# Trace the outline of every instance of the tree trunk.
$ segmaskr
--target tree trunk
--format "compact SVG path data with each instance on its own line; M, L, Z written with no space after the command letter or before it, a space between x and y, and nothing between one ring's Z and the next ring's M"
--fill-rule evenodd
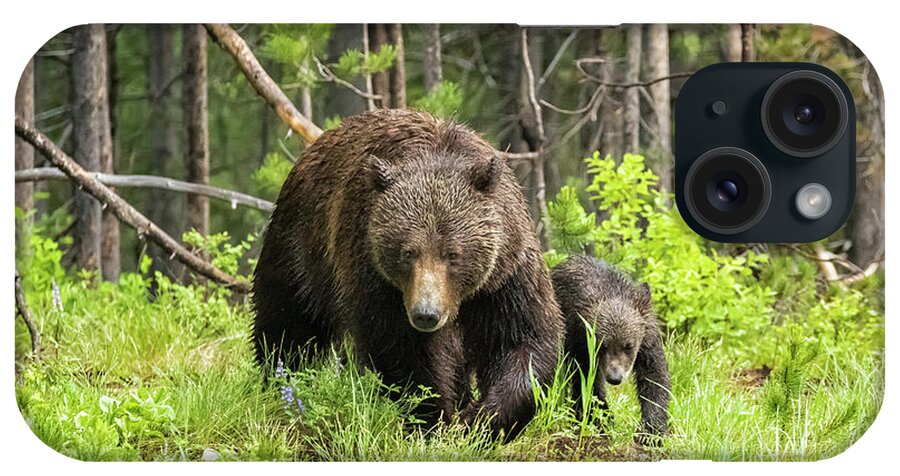
M623 147L625 152L636 154L640 152L640 97L638 88L626 88L624 96L624 132ZM640 25L628 25L626 32L626 68L624 82L629 83L639 82L640 78L641 57L642 51L642 29Z
M756 61L756 52L754 40L755 32L755 26L752 24L741 24L741 30L742 56L741 61L746 62L752 62Z
M606 96L601 104L600 113L599 129L600 134L596 134L591 148L600 150L602 155L610 154L615 161L621 160L623 149L623 130L624 120L622 106L613 89L607 88ZM605 28L598 32L599 47L598 52L605 61L601 67L601 79L606 83L616 82L615 54L611 47L620 33L619 29Z
M865 132L866 141L858 146L859 154L864 159L857 162L857 194L855 207L848 221L848 233L852 243L849 253L849 259L862 268L866 268L870 263L883 261L885 251L885 216L884 212L885 192L885 159L884 126L885 114L883 89L874 70L865 59L866 74L861 78L864 100L859 101L858 106L861 124L869 124L869 130Z
M391 107L403 109L406 108L407 97L406 96L406 78L405 55L402 28L402 24L389 24L387 28L390 36L390 40L393 44L395 49L395 60L393 65L390 70Z
M104 127L108 127L108 112L107 108L108 94L107 90L106 39L103 25L92 24L75 27L73 36L72 77L74 158L86 171L99 171L104 162L102 154L110 152L104 149ZM101 205L85 191L76 189L74 193L73 208L74 222L73 233L73 251L77 269L99 270L101 266L101 230L102 214Z
M175 80L174 53L174 29L171 25L156 24L147 26L148 54L148 62L147 91L150 98L149 113L147 128L150 142L149 146L152 172L156 174L178 178L182 176L179 169L176 173L175 159L177 155L177 138L174 91L173 84ZM181 236L179 216L182 206L180 197L174 197L154 189L150 194L150 202L148 208L148 217L170 235ZM154 262L153 267L170 277L175 277L180 271L164 252L159 247L153 246L147 250Z
M741 62L743 57L743 51L742 28L740 24L727 24L726 51L726 60L730 62Z
M183 26L182 35L183 43L182 50L185 73L183 87L183 97L184 119L187 131L187 178L189 182L205 185L209 184L209 145L207 79L208 74L207 63L207 34L205 28L201 25L188 24ZM203 195L191 194L187 196L187 226L205 236L209 234L209 198Z
M423 61L424 77L424 81L426 93L430 92L443 80L442 69L442 48L439 24L426 24L422 26L424 34L424 56Z
M653 124L655 129L655 135L652 148L655 166L654 172L659 176L659 188L673 192L671 130L671 103L670 80L657 81L649 87L655 113ZM649 80L670 76L669 57L669 39L668 26L664 24L650 24L648 28L648 50Z
M115 174L115 149L113 143L113 106L109 98L118 98L111 90L116 85L117 65L115 61L110 61L109 52L115 53L115 35L106 35L107 47L105 51L107 61L106 78L107 93L106 100L102 101L101 106L105 109L101 113L102 122L101 127L101 147L102 151L100 169L102 173ZM101 259L103 280L117 282L121 271L120 226L119 222L112 210L103 208L101 222Z
M380 99L374 99L376 108L386 108L390 106L391 102L389 71L383 71L372 74L373 93L380 96ZM385 24L368 24L369 51L375 53L379 51L381 47L389 43L387 28Z
M15 115L30 123L34 122L34 61L32 58L27 64L19 80L15 96ZM34 167L34 151L32 147L20 138L15 139L15 169L20 170ZM27 211L32 209L34 205L33 194L33 184L16 184L15 189L15 206Z
M34 99L34 59L32 58L27 64L19 80L15 96L15 115L30 123L34 123L35 106ZM34 168L34 150L32 146L18 137L15 140L15 170ZM16 183L15 188L15 206L27 212L34 208L34 187L32 183L22 184ZM29 216L19 224L15 232L17 257L28 249L26 239L30 233L33 218Z

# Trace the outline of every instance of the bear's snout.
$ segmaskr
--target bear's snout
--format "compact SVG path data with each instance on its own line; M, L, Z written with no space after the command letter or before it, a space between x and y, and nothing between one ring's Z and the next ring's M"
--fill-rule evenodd
M421 332L435 332L446 324L455 312L455 307L452 301L449 286L446 265L436 260L426 258L415 263L409 285L404 293L404 297L409 321L413 328Z

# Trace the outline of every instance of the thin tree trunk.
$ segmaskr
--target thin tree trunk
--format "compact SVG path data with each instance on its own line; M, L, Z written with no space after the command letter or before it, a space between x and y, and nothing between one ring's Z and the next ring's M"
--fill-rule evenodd
M885 157L884 128L885 114L883 89L874 70L869 62L864 60L865 73L861 79L864 100L857 102L861 123L870 124L865 143L859 145L860 155L866 158L857 162L857 194L855 207L848 221L848 230L852 245L849 252L850 260L864 269L870 263L883 261L885 251Z
M530 150L538 153L533 160L533 190L534 194L532 202L537 214L535 218L538 234L544 247L549 246L549 230L547 210L545 168L543 153L545 134L541 107L537 97L536 80L541 74L543 36L542 31L519 28L520 55L522 59L521 67L520 122L525 140L528 144Z
M621 105L617 97L613 95L614 91L610 89L600 107L599 134L595 134L593 149L599 149L603 155L610 154L616 161L621 160L623 149L623 139L624 119ZM604 28L598 34L599 46L598 51L605 60L601 67L601 77L605 83L612 83L616 81L616 72L614 52L611 47L616 41L616 37L620 35L620 29ZM595 142L599 139L599 143Z
M752 24L741 24L742 36L742 62L752 62L756 61L756 52L754 40L755 32L755 26Z
M395 49L395 62L390 70L391 108L406 108L407 99L406 88L406 73L405 56L402 26L401 24L390 24L387 27L391 41Z
M424 81L426 93L430 92L443 80L442 67L442 48L439 24L426 24L422 26L424 34L424 57L423 61L424 77Z
M19 80L15 96L15 115L30 123L34 121L35 108L34 101L34 59L30 59ZM21 139L16 137L15 144L15 170L31 169L34 165L34 150L32 146ZM34 208L34 187L32 183L22 184L16 183L15 188L15 206L27 212ZM32 216L27 216L18 226L15 232L17 257L28 250L26 239L30 233L32 221Z
M301 92L301 111L304 116L307 117L312 121L313 119L313 102L312 98L311 87L307 84L302 87ZM303 65L305 69L309 70L309 63L308 59L304 59Z
M103 25L92 24L75 27L73 37L72 75L74 159L83 168L88 171L100 171L104 152L102 127L108 124L108 119L101 116L106 113L107 91L106 39ZM73 229L73 251L77 269L99 270L101 266L101 230L102 214L101 205L86 192L76 188L74 194L73 213L75 222Z
M28 122L33 122L35 113L34 100L34 59L31 59L27 64L19 80L15 96L15 115ZM34 167L34 151L32 147L20 138L16 138L15 145L15 169L20 170ZM33 184L16 184L15 189L15 206L26 211L30 210L34 207Z
M649 86L650 95L653 100L655 136L652 149L656 159L655 171L660 178L659 185L661 189L673 191L671 131L671 103L670 80L663 80ZM649 78L657 78L668 77L670 73L669 58L669 39L668 26L664 24L650 24L648 28L648 48Z
M183 26L182 34L183 42L182 52L185 69L183 96L184 115L187 132L187 181L207 186L209 182L209 144L207 78L208 74L207 61L207 32L202 25L187 24ZM209 234L209 199L205 196L191 193L187 198L187 226L205 236Z
M176 108L173 83L175 79L174 38L174 28L170 25L154 24L147 27L148 52L148 62L147 91L150 98L150 107L148 121L148 134L153 173L177 178L182 175L175 163L177 152ZM182 227L179 221L179 213L183 203L180 197L171 197L157 190L151 190L147 216L170 235L181 236ZM170 277L178 276L180 270L168 264L174 265L159 247L153 246L148 251L154 262L152 266Z
M743 51L742 28L740 24L731 24L727 26L726 51L726 59L730 62L741 62L743 58Z
M638 88L626 88L624 95L624 133L623 146L625 152L636 154L640 152L640 97ZM626 31L626 66L625 83L637 83L640 79L640 74L642 47L642 27L638 25L628 25Z
M372 96L374 93L374 82L372 74L366 71L365 76L365 80L367 96L367 110L370 111L376 109L376 102ZM362 24L362 37L363 53L366 58L372 53L370 33L369 35L370 28L370 24Z
M389 107L391 103L390 84L388 70L372 74L373 93L380 96L380 99L374 99L376 108L385 108ZM389 43L387 30L385 24L368 24L369 36L368 34L370 52L375 52L379 51L381 47Z
M111 210L106 209L102 210L101 226L101 253L102 275L104 280L114 282L118 281L121 268L120 233L120 225L118 220ZM100 169L101 173L115 174L115 150L113 144L112 107L109 100L110 92L110 87L116 84L116 79L110 66L116 63L107 61L107 66L105 73L107 92L105 100L101 101L102 110L100 114L101 118L101 159ZM115 37L111 35L104 36L108 41L107 45L111 45L115 45ZM109 46L103 51L108 61ZM115 52L115 46L111 46L111 51Z

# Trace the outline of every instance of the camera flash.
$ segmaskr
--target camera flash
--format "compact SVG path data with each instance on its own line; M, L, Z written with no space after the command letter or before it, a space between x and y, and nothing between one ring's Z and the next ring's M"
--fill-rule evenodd
M823 185L816 183L811 183L804 186L797 192L795 200L795 205L799 213L804 217L808 219L815 220L824 216L831 209L832 199L829 190Z

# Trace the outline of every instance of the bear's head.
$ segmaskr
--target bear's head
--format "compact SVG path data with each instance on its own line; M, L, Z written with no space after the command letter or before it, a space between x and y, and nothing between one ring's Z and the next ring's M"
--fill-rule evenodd
M495 155L475 157L451 151L422 154L392 162L371 155L367 165L375 196L372 201L368 231L368 250L377 269L384 278L402 292L409 323L419 332L434 332L455 319L461 302L478 291L491 275L503 244L501 213L493 197L506 166L502 158Z
M651 293L649 285L645 283L636 289L633 296L617 296L601 302L595 310L596 336L600 345L600 366L608 384L619 385L631 372L646 332L648 319L655 321L653 317L646 317L652 314Z

